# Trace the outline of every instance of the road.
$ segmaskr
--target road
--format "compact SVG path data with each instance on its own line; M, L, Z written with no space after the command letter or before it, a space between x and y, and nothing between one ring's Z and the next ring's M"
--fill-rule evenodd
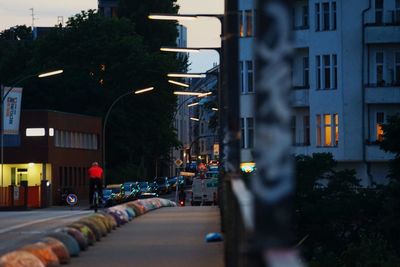
M30 211L16 211L12 212L4 211L0 212L0 255L33 241L37 240L51 230L76 220L83 216L92 212L93 211L75 209L71 210L66 207L57 207L53 208Z
M133 220L133 221L109 235L100 242L96 244L78 258L73 259L70 266L82 267L93 266L99 267L120 266L135 266L158 267L162 266L183 267L189 266L194 267L223 267L223 243L206 243L204 239L206 234L210 232L219 231L219 212L218 208L209 206L197 207L185 206L187 207L164 208L150 212Z

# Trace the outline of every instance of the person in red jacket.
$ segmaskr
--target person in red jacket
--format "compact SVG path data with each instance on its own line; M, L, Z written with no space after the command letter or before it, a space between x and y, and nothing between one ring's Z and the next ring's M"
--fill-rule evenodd
M95 187L96 185L99 195L101 201L103 194L103 169L99 166L98 162L93 162L91 167L88 169L89 185L89 205L93 205L93 195Z

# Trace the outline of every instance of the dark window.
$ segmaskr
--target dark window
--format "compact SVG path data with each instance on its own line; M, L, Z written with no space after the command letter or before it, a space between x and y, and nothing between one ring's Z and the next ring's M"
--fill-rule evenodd
M295 145L296 143L296 116L292 116L291 121L291 132L292 144Z
M329 3L323 3L323 30L326 31L330 30L330 20L329 7Z
M317 76L317 89L321 89L321 63L320 58L321 58L320 56L316 56L316 62L317 70L316 68Z
M303 83L304 87L309 88L309 58L307 57L303 57Z
M336 6L336 2L332 2L332 30L336 30L337 24L337 19L336 15L337 17Z
M400 84L400 52L396 52L395 55L395 78L396 84Z
M63 169L62 167L59 167L59 183L60 187L63 187L64 186L64 182Z
M333 88L337 88L337 81L338 79L337 74L338 76L337 71L337 55L332 55L333 67Z
M323 56L324 64L324 88L327 89L331 88L331 76L330 59L330 55L325 55Z
M317 3L315 5L315 11L316 17L315 15L316 20L315 23L316 27L315 25L316 28L315 29L316 31L320 31L320 5L321 4Z
M307 115L303 117L304 136L304 145L310 145L310 117Z
M252 118L247 118L247 127L248 137L247 135L248 141L248 148L253 148L254 146L254 119Z
M309 26L309 17L308 12L309 14L309 9L308 4L307 6L303 6L302 9L302 24L303 28L308 28Z
M380 25L383 24L383 0L375 0L375 20L376 24Z
M240 68L240 76L239 74L240 84L241 92L244 93L245 93L244 82L244 65L243 61L241 61L239 62Z
M241 148L245 148L245 131L244 118L241 118Z
M253 92L253 62L251 61L246 61L247 73L247 88L248 92Z

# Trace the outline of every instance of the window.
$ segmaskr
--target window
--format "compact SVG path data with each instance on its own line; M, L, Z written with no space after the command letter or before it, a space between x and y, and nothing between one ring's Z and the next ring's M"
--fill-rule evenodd
M338 146L339 140L339 123L338 114L336 113L334 114L324 114L322 117L321 115L317 115L317 146L321 146L322 145L328 147L334 146ZM322 128L321 126L321 122L323 123Z
M307 115L303 117L303 125L304 133L303 137L304 145L308 146L309 144L310 146L310 117Z
M324 3L322 4L323 10L323 27L322 27L324 31L326 31L330 30L330 16L329 3Z
M253 92L253 62L251 61L246 61L247 73L247 91L249 92Z
M332 2L331 4L332 14L332 30L336 30L337 24L336 6L336 2Z
M395 7L395 25L399 25L400 23L400 0L396 0Z
M245 131L244 118L241 118L241 148L245 148Z
M383 0L375 0L375 20L376 24L380 25L383 24Z
M244 33L243 20L243 14L244 13L240 12L239 17L239 35L240 37L244 37Z
M385 117L384 112L377 112L376 115L376 140L380 142L384 140L383 139L384 134L382 125L385 123Z
M303 28L308 28L309 26L309 9L308 4L307 6L303 6L302 9L302 24Z
M304 87L309 88L309 58L307 57L303 57L303 83Z
M291 121L291 132L292 144L295 145L296 145L296 116L292 116Z
M336 89L338 84L337 55L333 54L334 55L328 55L316 56L317 76L317 89ZM321 66L321 59L322 61L322 69Z
M247 148L253 148L254 146L254 119L252 118L248 118L246 119L247 121Z
M400 83L400 52L395 52L395 81L398 86ZM399 1L400 3L400 0Z
M316 122L317 134L316 138L318 139L316 140L317 146L321 146L322 144L322 136L321 119L321 115L317 115L316 118Z
M384 57L384 53L382 52L376 52L376 58L375 56L376 62L376 82L378 86L382 86L386 83L385 82L383 78L383 71Z
M246 21L246 36L248 37L252 36L253 29L252 18L252 10L247 10L245 11Z
M324 145L327 146L332 146L332 125L331 127L332 121L332 116L329 114L324 114Z
M323 56L324 72L324 88L327 89L331 88L331 78L330 59L330 55L325 55Z
M337 55L332 55L333 67L333 88L337 88L338 73L337 70Z
M320 58L321 58L320 56L316 56L316 60L317 72L317 89L321 89L321 63Z
M319 31L321 30L320 27L320 4L318 3L316 3L315 6L316 22L315 20L316 29L314 30Z
M245 93L244 80L244 65L243 61L241 61L239 62L240 68L240 74L239 78L240 80L240 84L241 92L244 93Z
M334 118L335 130L335 146L338 146L339 136L339 121L338 114L334 114Z

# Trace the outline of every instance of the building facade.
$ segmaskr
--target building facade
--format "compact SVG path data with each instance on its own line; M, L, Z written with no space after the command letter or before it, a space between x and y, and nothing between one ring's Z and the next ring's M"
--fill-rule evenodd
M29 187L28 204L32 207L41 207L51 204L66 204L60 202L61 193L66 192L75 193L81 202L88 201L88 183L87 170L95 160L101 163L101 137L102 119L100 118L76 114L44 110L24 110L21 114L20 131L18 135L5 135L4 162L1 187L6 191L10 186L18 188L25 183ZM8 198L0 199L0 206L6 205Z
M295 50L292 71L293 89L290 96L293 108L293 114L291 126L294 153L310 155L313 153L330 152L339 163L339 168L350 168L356 170L364 185L385 182L387 173L387 161L393 158L392 154L380 150L378 143L383 138L382 126L390 115L400 112L400 1L392 0L300 0L293 3L292 18ZM252 55L248 55L248 47L252 45L253 16L252 3L244 0L240 2L241 13L239 27L240 37L240 71L241 83L242 161L252 161L251 149L257 141L253 136L255 126L252 114L253 72L254 66L251 62Z

